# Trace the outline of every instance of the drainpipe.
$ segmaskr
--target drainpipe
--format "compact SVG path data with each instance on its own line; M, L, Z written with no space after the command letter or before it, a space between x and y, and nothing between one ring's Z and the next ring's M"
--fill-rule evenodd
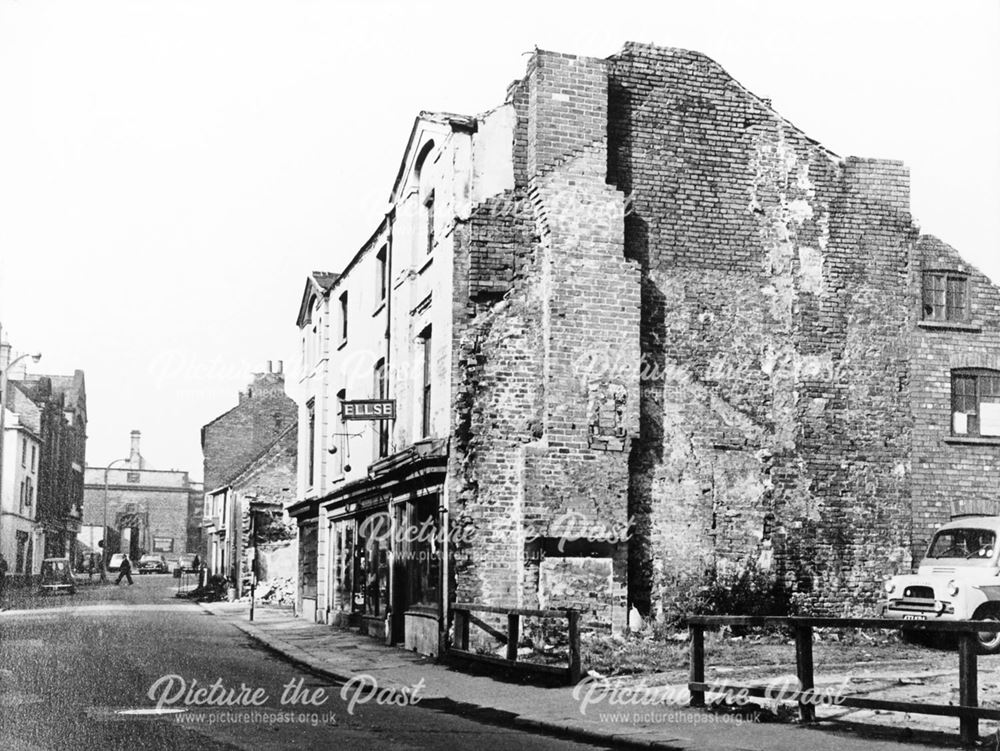
M440 508L441 526L441 537L440 554L442 558L440 567L441 577L439 611L439 656L444 656L447 644L449 605L449 544L450 530L448 478L448 474L446 469Z
M391 341L393 282L393 263L394 253L392 232L395 214L394 205L385 215L387 226L386 261L386 312L385 351L384 384L385 398L391 398ZM386 637L386 644L393 644L394 625L403 615L395 612L396 596L396 578L395 574L396 564L396 531L395 524L396 510L391 497L387 509L389 517L390 539L390 557L388 589L388 606L390 614ZM390 446L394 424L390 421L388 440ZM380 432L382 427L380 422L379 428Z

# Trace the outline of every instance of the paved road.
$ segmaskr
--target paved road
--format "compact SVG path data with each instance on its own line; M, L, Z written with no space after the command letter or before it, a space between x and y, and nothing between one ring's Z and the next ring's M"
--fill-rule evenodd
M594 749L592 745L515 730L504 717L466 717L427 706L377 706L373 701L356 707L351 715L340 686L306 673L260 649L238 630L192 604L175 598L176 584L170 576L136 576L134 586L82 586L76 595L25 599L15 595L0 614L0 748L9 751L84 751L88 749L142 751L165 749L444 749ZM163 683L168 698L179 694L182 679L188 689L206 687L221 680L221 689L261 689L269 698L257 707L184 706L182 698L160 710L186 710L175 714L150 714L157 705L148 695L156 681L168 675L180 676L168 687ZM309 691L324 689L327 698L318 706L305 706L299 699L282 706L280 699L288 683Z

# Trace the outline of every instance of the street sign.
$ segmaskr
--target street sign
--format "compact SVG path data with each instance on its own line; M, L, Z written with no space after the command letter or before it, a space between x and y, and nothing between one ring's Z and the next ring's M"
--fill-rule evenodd
M386 420L394 420L396 416L396 401L391 399L373 399L371 400L359 400L343 401L341 417L343 421L356 420L367 420L371 421Z

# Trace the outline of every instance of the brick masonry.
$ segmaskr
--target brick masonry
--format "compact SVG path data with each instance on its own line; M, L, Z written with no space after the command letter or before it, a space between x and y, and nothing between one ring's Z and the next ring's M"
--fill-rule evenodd
M972 510L955 504L968 504L996 512L1000 503L1000 446L995 442L959 442L951 437L951 393L950 370L956 368L979 368L1000 371L1000 290L985 276L961 258L957 251L935 237L924 235L914 248L912 261L913 315L919 321L921 272L928 269L952 271L968 275L970 298L970 326L966 329L937 328L918 324L911 338L914 429L911 482L913 490L913 560L921 556L937 525L955 510Z
M587 566L551 565L541 578L539 557L526 554L532 541L559 537L559 519L572 519L579 529L613 530L627 525L628 454L626 437L638 429L637 379L580 373L579 363L595 356L639 359L639 266L624 256L624 196L607 182L607 63L599 60L547 54L533 57L526 79L510 91L518 117L514 149L515 189L476 210L456 237L456 309L453 386L456 409L451 458L452 525L475 543L455 550L456 599L530 606L580 591L570 580L588 581L592 575ZM624 545L587 550L606 558L611 586L598 617L624 624L627 568Z
M594 578L592 568L570 564L580 551L544 566L525 553L536 536L544 543L564 513L610 528L635 519L630 545L594 546L583 555L611 561L611 595L598 610L620 626L628 601L646 613L663 614L682 593L724 571L759 565L814 612L864 611L877 599L881 576L911 567L917 551L957 498L996 499L998 446L948 443L952 367L1000 368L1000 300L997 289L942 242L920 235L909 213L909 174L899 161L839 157L803 134L703 54L631 43L607 61L536 51L523 78L507 90L518 119L512 146L515 187L478 206L455 229L452 453L449 475L453 528L475 531L475 542L455 549L455 599L532 606L554 593L576 592ZM956 266L970 274L977 331L929 329L920 325L920 273L928 263Z
M201 438L204 461L204 486L207 493L226 483L251 460L297 419L297 408L294 401L285 394L283 373L256 373L247 391L240 393L238 404L203 427Z

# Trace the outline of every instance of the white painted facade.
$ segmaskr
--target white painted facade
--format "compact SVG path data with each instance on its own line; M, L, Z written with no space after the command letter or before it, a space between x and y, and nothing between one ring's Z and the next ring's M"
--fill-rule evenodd
M402 518L400 506L430 494L436 514L442 486L395 496L393 490L382 492L377 501L360 504L343 500L369 484L387 462L419 444L441 446L452 430L452 347L455 304L464 305L467 290L455 291L453 258L456 223L469 217L472 205L513 186L512 144L515 118L512 106L504 106L479 119L423 113L416 121L390 198L390 209L375 232L339 275L313 273L307 282L298 319L303 360L299 385L299 492L292 510L300 526L300 606L303 616L330 623L353 622L360 614L374 622L388 611L394 552L377 546L363 575L376 583L351 586L348 568L362 539L353 526L367 513L389 513L393 519ZM390 422L341 420L341 400L390 398L396 402L396 419ZM378 593L374 609L368 599L372 585Z
M37 509L38 471L41 452L41 442L38 436L27 426L22 423L18 414L5 408L3 459L4 465L2 474L3 486L0 490L0 549L9 564L8 577L19 578L39 572L44 548L43 532L35 527Z

